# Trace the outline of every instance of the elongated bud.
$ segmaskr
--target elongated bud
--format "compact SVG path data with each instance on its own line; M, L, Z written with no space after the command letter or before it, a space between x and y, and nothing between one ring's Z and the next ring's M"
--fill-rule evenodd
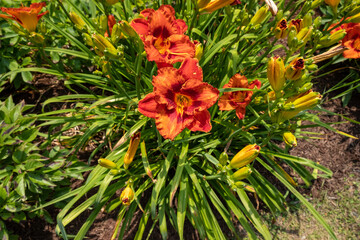
M323 3L323 0L316 0L312 1L311 5L311 9L317 8L319 6Z
M269 8L268 6L264 6L260 8L255 14L250 21L250 25L251 24L255 25L263 23L264 20L268 17L269 13Z
M119 1L117 0L106 0L106 3L109 5L113 5L117 3Z
M240 168L250 163L257 157L259 153L261 148L256 144L251 144L253 145L248 145L245 147L234 156L230 163L230 166L233 168Z
M305 63L303 58L302 57L298 57L292 61L291 62L286 68L285 73L287 79L292 80L296 80L298 79L304 74L305 70Z
M353 15L353 16L348 18L347 21L353 23L360 23L360 13L355 14L357 15ZM359 9L360 7L360 6L358 7ZM360 12L360 9L359 10Z
M135 38L133 37L138 37L138 35L132 26L126 21L121 21L120 24L120 29L126 37Z
M286 144L291 147L296 147L297 145L297 141L295 136L290 132L287 132L283 133L283 139Z
M105 51L105 49L111 49L116 50L114 46L111 43L111 42L106 39L106 38L99 34L93 34L92 37L94 45L95 46L100 50L98 51Z
M83 38L85 43L89 46L93 46L93 42L90 35L86 33L83 33L82 36Z
M317 105L321 99L321 95L317 92L314 92L310 91L307 93L301 94L293 98L288 99L289 102L288 102L284 105L284 109L287 110L293 110L299 112L304 110L309 109Z
M126 170L131 163L132 162L138 147L139 146L141 133L140 132L135 134L131 138L128 150L125 155L124 160L124 167Z
M296 47L299 48L305 45L310 38L312 33L313 28L311 27L306 27L308 28L303 28L296 36L299 41L302 42L299 46Z
M294 29L298 34L303 28L303 19L294 19L292 20L291 20L288 26L288 27L290 30Z
M238 170L231 176L234 181L237 181L242 180L248 177L252 172L251 168L249 167L243 167Z
M270 58L270 59L267 66L267 76L273 90L276 92L280 91L283 87L285 82L285 77L284 72L285 74L285 69L283 61L279 56L277 56Z
M274 31L275 35L276 38L278 39L282 39L287 37L288 33L288 27L287 22L285 18L282 19L278 22Z
M116 23L113 27L112 29L111 38L112 43L116 44L119 40L123 38L124 36L121 30L120 25L119 23Z
M133 200L134 198L134 192L130 186L127 186L122 192L120 196L120 199L122 203L126 206L129 206Z
M228 165L227 164L228 158L228 154L226 152L222 152L219 157L219 161L222 166Z
M320 39L319 43L321 46L322 47L328 47L332 45L337 43L345 37L346 33L346 29L342 29L334 32L329 36L325 36L321 38Z
M199 41L195 40L193 42L195 46L195 58L199 60L200 62L202 55L203 57L203 47L201 43Z
M77 13L71 12L69 14L71 20L75 25L76 28L81 31L85 29L86 27L86 23L82 20L83 19L76 14Z
M337 8L338 4L339 6L340 0L324 0L326 4L330 6L332 8Z
M303 27L310 27L312 24L312 14L309 13L305 15L303 19Z
M98 161L98 164L103 167L110 169L115 169L117 167L116 163L113 162L109 160L104 158L100 158Z
M99 25L100 31L101 33L105 33L107 31L108 25L108 17L105 15L101 15L99 19Z
M217 10L233 3L235 1L233 0L210 0L212 1L204 0L201 0L197 1L200 13L209 13L213 12Z
M241 181L237 181L236 183L235 181L235 186L238 188L244 189L250 192L251 192L255 193L255 189L250 185L246 183Z

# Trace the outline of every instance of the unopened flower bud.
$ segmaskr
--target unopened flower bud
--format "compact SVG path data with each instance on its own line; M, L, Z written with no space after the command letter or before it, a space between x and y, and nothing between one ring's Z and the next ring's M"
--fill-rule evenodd
M282 39L287 37L288 31L288 27L287 22L285 18L282 19L278 22L274 31L275 35L276 38L278 39Z
M133 200L134 198L134 192L130 186L127 186L122 192L120 196L120 199L125 206L129 206Z
M303 27L310 27L312 24L312 14L308 13L304 16L303 21Z
M115 162L114 164L114 162L104 158L100 158L98 161L98 164L103 167L110 169L115 169L117 166Z
M116 4L119 0L106 0L106 2L108 5L112 5Z
M251 168L249 167L243 167L241 168L234 173L231 175L233 176L231 176L233 180L237 181L242 180L248 177L252 172Z
M105 15L101 15L99 19L99 24L100 32L104 34L107 30L108 26L108 17Z
M85 43L89 46L93 46L93 42L90 35L86 33L83 33L82 36L83 38Z
M283 139L286 144L292 147L296 147L297 145L297 141L295 136L290 132L287 132L283 133Z
M222 166L225 166L227 164L228 158L228 154L226 152L222 152L219 157L219 161Z
M201 43L199 41L195 40L193 42L195 46L195 58L199 60L199 62L203 54L203 47Z
M309 39L310 41L310 39L312 32L313 28L312 27L309 27L301 29L299 33L296 36L296 38L302 43L296 48L300 48L306 44Z
M75 25L76 28L80 31L84 30L86 26L86 23L82 20L83 19L74 12L70 12L69 15L71 20Z
M288 102L284 105L284 109L287 110L293 110L299 112L304 110L309 109L317 105L321 99L321 95L317 92L313 92L311 91L309 92L304 94L300 94L299 96L292 98L288 99Z
M260 8L255 14L250 21L250 24L253 24L254 26L258 24L262 24L269 15L269 8L268 6L264 6Z
M233 158L230 163L230 166L233 168L240 168L250 163L257 157L259 153L261 148L256 144L251 144L253 145L248 145L238 152Z
M360 23L360 13L358 13L348 18L347 21L353 23ZM360 6L358 7L359 9L360 12Z
M296 80L298 79L304 74L305 70L305 63L303 58L301 57L295 59L286 67L285 74L287 79L292 80Z
M345 37L346 33L346 29L342 29L334 32L329 36L325 36L321 38L320 39L319 43L321 46L322 47L328 47L332 45L337 43Z
M113 26L111 36L111 42L115 44L121 39L124 37L124 36L121 30L120 25L121 24L117 23Z
M235 186L238 188L244 189L251 192L255 193L255 189L250 185L246 183L241 181L237 181L236 183L235 181Z
M284 72L285 74L285 69L283 61L279 56L277 56L270 58L270 59L267 66L267 76L273 90L276 92L280 91L283 87L285 82L285 77Z
M133 135L130 141L129 147L124 157L124 167L126 170L131 163L132 162L138 147L139 146L141 133L140 132Z
M323 0L316 0L312 1L311 5L311 9L314 9L321 5L323 2Z

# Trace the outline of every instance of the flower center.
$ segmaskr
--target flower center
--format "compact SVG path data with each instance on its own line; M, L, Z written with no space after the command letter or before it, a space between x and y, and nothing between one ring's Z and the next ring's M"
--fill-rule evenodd
M287 28L287 22L284 18L280 23L279 26L281 30L283 30Z
M245 102L244 101L246 97L246 92L239 92L236 94L235 101L239 103Z
M294 69L304 69L304 61L301 57L301 59L299 59L295 62L294 67Z
M191 99L187 96L180 94L176 94L175 98L175 102L177 106L176 108L177 112L181 114L182 116L184 109L185 108L191 105Z
M154 46L159 52L159 53L163 55L170 47L170 43L168 39L164 39L162 35L160 35L156 40L154 44Z

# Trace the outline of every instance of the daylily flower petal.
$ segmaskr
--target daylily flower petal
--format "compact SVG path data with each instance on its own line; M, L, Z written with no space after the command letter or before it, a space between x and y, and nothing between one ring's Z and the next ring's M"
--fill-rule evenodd
M196 79L202 81L203 77L203 73L201 68L198 63L198 60L193 58L188 58L184 60L180 67L178 71L180 72L185 79Z
M236 108L236 114L239 119L243 119L245 117L246 107L245 107L240 106Z
M146 34L147 36L149 29L148 31L148 26L149 24L147 20L142 18L140 18L132 20L130 24L139 35L142 39Z
M164 108L160 108L156 117L155 120L157 128L160 134L165 138L173 140L176 136L184 130L186 126L190 124L193 120L193 118L184 114L185 115L181 115L174 109L168 110Z
M211 117L209 111L205 110L197 113L194 116L194 120L189 127L188 125L187 128L192 131L199 131L208 132L212 129L211 122L210 123Z
M185 109L184 110L186 114L192 114L196 111L197 112L203 111L211 107L217 100L219 93L218 89L217 89L213 87L207 83L198 81L199 80L193 79L189 79L191 80L186 81L181 90L180 93L186 96L189 96L191 100L191 104Z
M159 108L161 107L155 100L156 95L153 92L148 94L139 102L138 108L139 112L146 116L151 118L155 118Z
M237 107L236 106L234 103L231 98L231 94L226 92L219 98L219 100L218 105L220 110L223 110L228 111L232 110Z
M170 47L168 50L168 56L169 62L173 62L173 63L181 61L186 58L193 58L195 55L195 45L190 40L188 36L184 35L171 35L168 39L170 43Z

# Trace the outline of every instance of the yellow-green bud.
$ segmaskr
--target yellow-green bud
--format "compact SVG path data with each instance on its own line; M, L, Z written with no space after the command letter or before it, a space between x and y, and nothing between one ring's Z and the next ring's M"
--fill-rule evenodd
M250 21L250 24L256 25L258 24L262 24L265 19L269 16L269 8L268 6L264 6L260 8L255 14Z
M243 167L241 168L234 173L231 175L233 176L231 176L234 181L242 180L248 177L252 172L251 168L249 167Z
M230 163L230 166L233 168L240 168L250 163L257 157L259 153L261 148L256 144L251 144L253 145L248 145L238 152L233 158Z
M194 40L195 48L195 58L199 60L199 62L203 54L203 45L198 41Z
M86 33L83 33L82 36L85 42L88 46L93 46L93 42L90 35Z
M228 158L228 154L226 152L222 152L219 157L219 161L221 165L225 166L227 164Z
M82 19L82 18L75 13L74 12L70 12L69 14L70 18L75 25L76 28L81 31L85 29L86 25L86 24Z
M346 34L346 30L344 28L333 33L329 36L325 36L321 38L320 39L319 43L321 46L322 47L328 47L332 45L337 43L344 38Z
M114 162L104 158L100 158L98 161L98 164L103 167L110 169L115 169L117 166L115 162L114 164Z
M297 145L297 141L295 136L290 132L287 132L283 133L283 139L286 144L292 147L296 147Z
M285 82L285 77L284 72L285 74L285 69L283 61L279 56L277 56L270 58L270 59L267 66L267 76L270 84L272 88L275 92L279 92L283 87Z
M133 200L134 198L134 192L130 186L127 186L122 192L120 196L120 199L124 205L129 206Z
M312 33L313 28L311 27L305 27L307 28L303 28L296 36L297 39L301 42L303 42L298 46L296 47L299 48L305 45L310 38Z
M106 0L106 3L109 5L113 5L117 3L119 1L117 0Z

